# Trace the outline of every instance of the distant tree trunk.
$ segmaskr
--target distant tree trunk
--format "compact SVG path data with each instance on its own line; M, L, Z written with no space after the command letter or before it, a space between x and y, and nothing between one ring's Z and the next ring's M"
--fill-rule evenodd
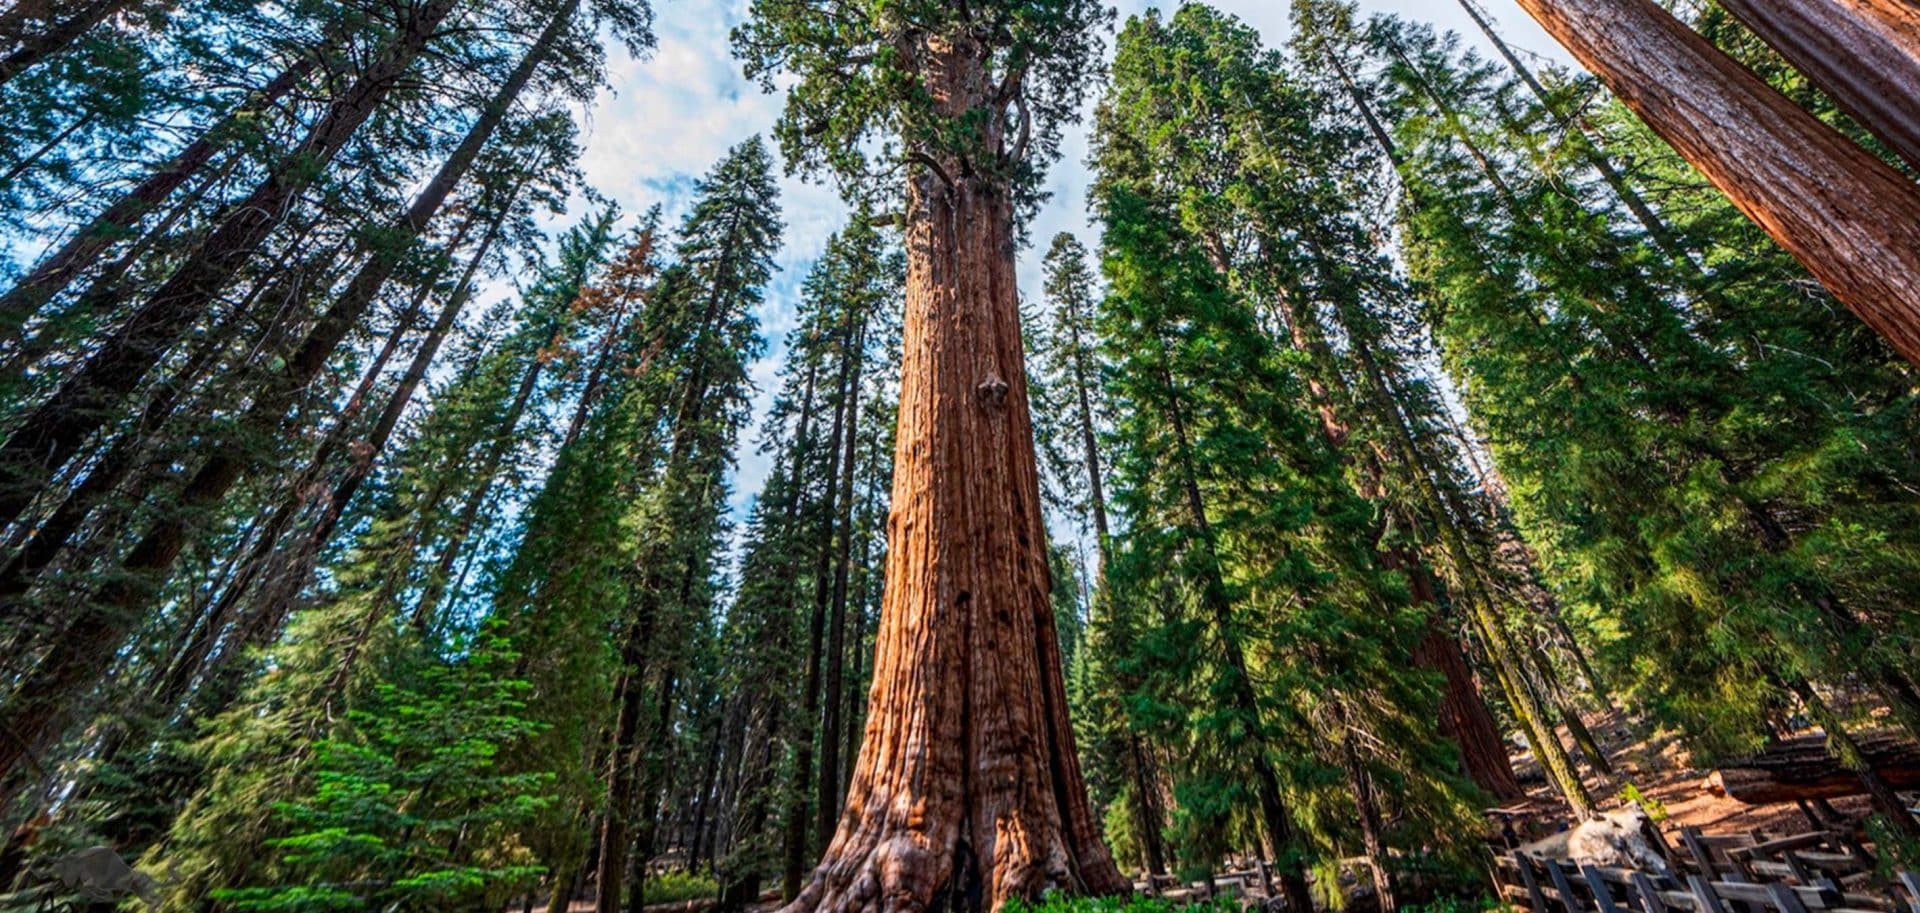
M37 494L39 487L78 453L83 443L119 411L119 407L197 319L203 318L232 278L251 260L260 245L296 205L297 200L397 86L459 0L429 0L404 22L398 36L349 88L338 95L298 147L283 157L247 198L234 206L194 253L50 397L31 412L0 449L0 516L13 517ZM9 742L0 741L0 776L11 771L17 761ZM37 729L37 710L10 722Z
M850 380L844 393L847 426L839 479L829 481L840 486L836 561L832 591L832 611L828 620L827 657L822 694L821 758L817 780L816 844L823 847L832 839L841 810L841 726L849 581L859 412L864 361L865 319L856 319L857 326L850 339L851 344L842 357L848 359Z
M1920 113L1911 102L1920 96L1920 8L1905 0L1718 0L1725 8L1913 167L1920 170Z
M1007 185L928 156L910 171L906 235L908 266L904 346L887 569L866 733L838 833L790 911L893 909L996 909L1012 897L1035 899L1047 888L1102 895L1128 889L1098 836L1075 753L1054 620L1014 279L1013 199ZM924 82L935 108L956 119L989 109L984 50L970 40L926 41Z
M1166 415L1175 443L1180 483L1199 544L1204 551L1200 599L1215 628L1229 672L1227 701L1241 716L1244 725L1256 729L1241 736L1238 753L1245 757L1252 771L1260 825L1268 844L1266 857L1279 866L1282 891L1291 912L1302 913L1313 910L1304 860L1287 861L1297 848L1296 826L1283 798L1278 777L1259 729L1262 714L1235 623L1220 566L1211 523L1193 464L1192 451L1183 410L1175 392L1170 392ZM1165 390L1176 391L1176 386L1165 365L1165 343L1162 339L1162 383Z
M1105 575L1111 564L1111 540L1103 470L1092 399L1096 371L1086 358L1093 341L1081 338L1079 331L1086 316L1078 313L1078 296L1067 296L1066 306L1072 310L1065 324L1072 328L1072 356L1071 365L1077 428L1089 489L1089 510L1093 518L1099 567L1091 600L1096 607L1107 601ZM1155 791L1150 780L1151 764L1128 720L1121 721L1126 730L1127 752L1121 763L1130 784L1131 813L1142 852L1142 864L1149 878L1166 873L1167 852L1163 830L1164 818L1154 800Z
M809 791L816 806L827 801L815 778L814 753L816 737L823 747L834 736L822 726L820 702L828 617L833 595L827 583L834 556L835 532L839 525L838 501L843 437L850 436L847 407L851 402L851 377L855 364L849 355L857 321L853 308L847 308L838 349L841 358L833 418L826 448L825 496L823 500L814 571L814 602L808 625L808 641L800 709L800 725L796 727L795 756L783 849L782 897L791 900L799 894L807 862L809 835Z
M1360 754L1354 734L1340 713L1336 717L1341 727L1340 748L1342 765L1355 800L1364 851L1381 913L1395 913L1397 906L1385 844L1383 817L1371 777Z
M36 34L21 34L15 39L18 45L4 57L0 57L0 87L30 68L68 47L88 32L119 11L131 5L132 0L92 0L78 6L67 18L57 21L48 20L46 29Z
M241 445L230 441L213 453L183 490L180 506L157 520L120 564L125 573L102 588L64 638L7 703L5 722L18 733L35 733L49 725L63 705L102 674L99 658L110 653L137 621L137 612L189 542L195 512L223 498L259 461ZM271 379L240 420L243 427L267 432L284 418L302 390L318 376L340 343L365 314L399 262L397 253L377 253L309 332L279 375ZM546 30L475 120L457 147L414 200L401 222L409 242L423 231L461 181L541 62L550 54L579 0L573 0L550 20ZM0 779L17 763L11 747L0 747ZM187 296L214 294L214 286L188 285ZM105 416L64 416L96 427ZM421 15L430 16L450 0L433 0ZM22 432L7 440L6 451L30 434ZM82 437L55 436L76 448ZM226 276L238 269L243 256L229 263ZM162 352L153 349L142 376ZM149 305L167 298L164 286ZM145 335L136 316L133 336ZM179 325L182 329L193 315L187 314ZM92 359L82 374L95 367Z
M425 587L411 614L410 623L417 632L432 632L438 620L443 601L453 588L455 563L466 553L466 543L478 526L481 513L515 444L514 430L532 402L547 362L536 355L531 358L497 431L488 443L473 484L459 510L454 530L450 533L432 572L428 575Z
M1526 796L1513 771L1506 744L1480 693L1458 639L1436 614L1430 618L1428 631L1414 649L1414 663L1441 674L1444 684L1440 695L1438 730L1461 750L1462 767L1469 779L1500 801L1512 801ZM1438 606L1432 595L1432 582L1423 571L1411 577L1415 602Z
M1834 294L1910 362L1920 367L1920 216L1920 187L1780 94L1650 0L1518 0L1523 7L1748 216L1768 232Z
M600 851L598 859L596 913L620 913L622 889L626 879L633 821L637 811L639 750L638 739L644 689L645 638L652 637L650 618L631 627L623 649L623 664L626 669L616 696L619 711L615 721L613 751L609 756L608 799L599 834Z
M679 677L672 669L665 670L661 684L656 720L647 740L647 758L641 786L642 798L638 832L631 862L630 891L626 906L627 913L643 913L645 905L645 882L649 864L658 851L662 791L671 770L671 730L676 705L675 698ZM681 590L683 599L690 590L694 572L689 568Z
M1460 643L1444 625L1432 575L1421 556L1403 549L1383 552L1380 563L1406 575L1414 604L1428 606L1428 631L1408 658L1443 677L1437 730L1460 748L1464 772L1477 784L1499 799L1516 799L1525 795L1513 772L1506 745L1469 670ZM1430 473L1400 405L1386 367L1374 356L1375 338L1342 309L1335 311L1354 358L1360 362L1367 385L1355 393L1371 399L1378 415L1389 427L1401 463L1408 475L1431 481ZM1295 348L1313 355L1321 364L1332 365L1334 357L1323 330L1283 298L1278 305ZM1348 428L1338 417L1325 385L1309 378L1309 391L1319 406L1322 432L1331 447L1345 456ZM1365 453L1367 481L1360 494L1377 499L1386 475L1385 459L1392 449ZM1427 506L1441 523L1447 506L1436 499Z
M239 618L239 605L251 601L253 613L267 612L275 620L267 625L242 624L240 631L278 632L281 606L287 606L305 585L313 555L330 537L346 506L377 462L468 298L480 264L486 259L505 216L505 208L494 220L413 356L372 427L368 429L341 480L318 500L318 513L309 529L283 550L283 536L308 500L307 492L349 444L356 417L372 394L373 385L406 327L397 327L335 422L264 527L236 573L207 614L214 621L175 656L154 695L159 707L176 707L185 697L194 675L219 672L226 658L265 644L248 638L217 655L212 652L227 620ZM422 289L416 308L432 287L430 283ZM265 576L266 582L258 592L253 587Z
M1571 758L1560 741L1545 708L1532 691L1522 657L1514 647L1482 583L1473 580L1467 585L1474 591L1467 596L1469 612L1486 654L1488 662L1508 699L1509 707L1520 723L1534 756L1549 780L1561 794L1578 820L1585 821L1595 816L1595 805Z

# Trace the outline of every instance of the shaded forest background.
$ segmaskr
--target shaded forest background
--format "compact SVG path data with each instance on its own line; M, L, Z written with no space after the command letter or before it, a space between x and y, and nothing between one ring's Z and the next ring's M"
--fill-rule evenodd
M39 861L105 844L158 879L166 909L497 908L596 892L602 911L697 893L738 909L772 887L791 897L834 834L863 732L886 553L905 271L897 180L845 185L849 215L801 281L774 378L753 381L787 220L777 183L784 168L832 170L790 116L770 140L746 136L698 179L682 212L621 212L582 180L580 107L605 86L609 48L646 53L653 14L640 0L294 0L279 4L89 0L0 11L0 233L12 254L0 303L0 694L0 875L10 887ZM1284 46L1200 4L1117 22L1092 124L1090 211L1099 234L1026 239L1046 256L1024 327L1067 695L1094 808L1122 868L1196 876L1252 852L1298 883L1362 856L1388 898L1396 876L1477 880L1483 806L1520 797L1507 737L1515 732L1571 815L1614 799L1588 789L1607 763L1581 715L1607 711L1683 737L1698 759L1729 758L1816 723L1848 765L1850 733L1920 729L1913 604L1920 593L1920 430L1913 370L1593 80L1395 18L1329 0L1298 0ZM1876 142L1717 5L1677 12L1796 102L1877 152ZM764 0L734 42L755 77L777 73L782 3ZM1881 845L1911 854L1920 827L1889 791L1876 797ZM743 451L770 467L758 492L732 488Z

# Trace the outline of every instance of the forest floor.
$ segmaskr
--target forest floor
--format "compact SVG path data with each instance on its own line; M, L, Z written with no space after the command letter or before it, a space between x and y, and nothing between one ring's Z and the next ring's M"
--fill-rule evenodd
M1662 833L1675 837L1683 827L1698 827L1705 834L1729 834L1762 831L1774 837L1804 832L1814 828L1794 803L1754 805L1712 793L1704 785L1712 769L1694 766L1691 754L1674 733L1637 733L1618 711L1583 716L1615 770L1608 776L1582 762L1580 774L1604 811L1625 806L1624 792L1631 784L1649 807L1665 814L1654 814ZM1522 750L1513 755L1515 771L1530 794L1526 811L1548 832L1559 829L1553 824L1566 821L1566 810L1529 753ZM1870 806L1865 796L1831 800L1833 808L1855 819L1866 816Z
M1754 805L1712 793L1704 785L1711 770L1694 766L1691 754L1674 733L1641 732L1616 712L1586 714L1584 720L1607 755L1614 772L1604 775L1583 761L1579 773L1604 811L1626 806L1625 792L1630 784L1653 810L1661 831L1676 843L1682 827L1696 827L1706 834L1764 833L1773 838L1815 829L1794 803ZM1516 774L1529 793L1528 800L1505 807L1523 822L1531 837L1545 836L1569 825L1567 810L1528 751L1516 747L1512 759ZM1832 800L1832 807L1851 818L1865 817L1870 807L1864 796ZM648 913L693 913L709 905L697 901L647 906ZM593 900L578 900L564 913L593 913ZM753 913L767 913L780 906L770 896L753 908ZM535 913L556 913L543 905L535 908ZM1571 751L1575 747L1563 736Z

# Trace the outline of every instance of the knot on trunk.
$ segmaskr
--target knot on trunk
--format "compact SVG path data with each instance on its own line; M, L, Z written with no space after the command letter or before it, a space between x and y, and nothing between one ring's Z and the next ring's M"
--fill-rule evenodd
M1009 384L994 373L989 373L987 377L976 386L976 392L982 405L990 409L996 409L1003 408L1010 388Z

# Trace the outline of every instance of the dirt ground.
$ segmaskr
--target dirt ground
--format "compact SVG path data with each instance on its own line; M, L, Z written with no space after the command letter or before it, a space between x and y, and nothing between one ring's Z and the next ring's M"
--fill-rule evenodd
M1682 827L1695 826L1707 834L1764 833L1770 836L1783 836L1815 829L1795 803L1752 805L1711 793L1704 786L1711 769L1695 768L1691 756L1674 734L1634 733L1617 711L1583 717L1607 754L1615 772L1610 776L1599 773L1583 762L1580 773L1603 810L1623 807L1622 792L1631 783L1649 803L1666 814L1659 824L1663 833L1676 836ZM1516 772L1530 792L1529 810L1539 826L1550 832L1567 817L1563 806L1530 754L1518 749L1513 757ZM1834 809L1856 819L1868 813L1868 801L1862 796L1831 801Z

